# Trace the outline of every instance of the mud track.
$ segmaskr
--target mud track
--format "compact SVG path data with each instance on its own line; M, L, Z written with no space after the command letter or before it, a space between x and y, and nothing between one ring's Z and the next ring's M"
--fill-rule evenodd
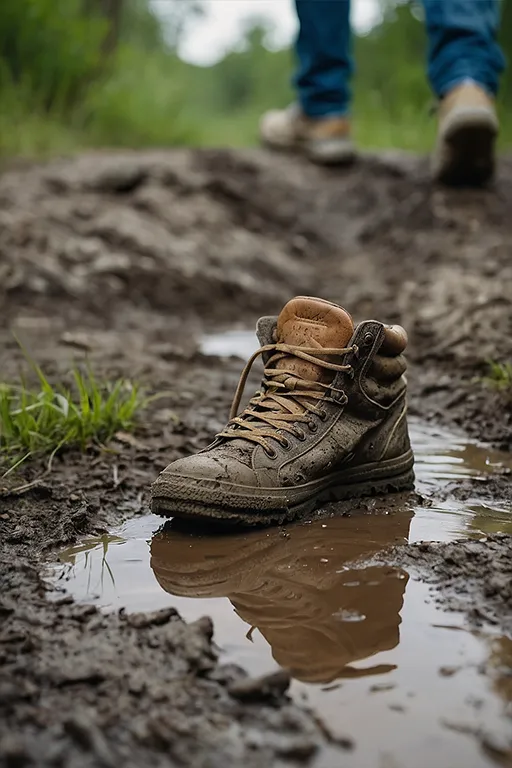
M320 747L340 766L349 743L334 743L314 719L285 698L286 678L251 687L253 702L238 693L244 671L219 666L208 620L189 626L173 613L109 616L64 601L59 605L47 602L40 566L57 547L146 510L148 483L168 462L201 447L225 421L241 361L205 358L197 348L201 332L215 328L252 327L259 314L274 314L291 295L305 293L340 302L358 319L369 317L405 325L410 335L410 411L428 420L458 426L477 439L512 451L512 394L491 388L483 381L488 360L512 362L512 161L503 161L497 185L487 191L446 191L430 185L425 163L413 157L386 155L366 158L347 172L329 172L259 152L180 152L97 154L4 172L0 179L0 380L13 379L22 363L13 329L53 380L68 376L70 360L88 358L100 375L136 377L151 390L171 393L150 408L133 441L115 441L112 452L66 453L56 461L51 476L41 477L45 466L38 462L0 482L0 765L273 765L306 763ZM494 621L510 632L510 538L493 537L492 547L460 545L442 545L390 554L391 559L415 564L427 580L438 582L447 599L463 610L478 607L480 621ZM479 497L506 501L512 497L510 477L504 475L479 486ZM484 584L478 573L497 565L493 585ZM469 493L467 482L450 490L454 495Z

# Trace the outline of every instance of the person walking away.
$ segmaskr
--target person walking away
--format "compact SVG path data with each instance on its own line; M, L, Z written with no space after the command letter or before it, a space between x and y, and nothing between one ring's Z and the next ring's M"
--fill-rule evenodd
M428 38L428 74L432 89L439 100L437 141L432 156L432 174L436 180L449 184L479 185L489 181L494 171L495 142L499 130L495 104L500 75L504 67L504 58L497 41L499 22L499 0L423 0ZM299 101L287 109L267 112L261 119L260 130L262 141L274 149L303 151L312 161L322 164L342 164L352 160L355 152L351 136L350 111L350 81L353 68L351 55L350 0L295 0L300 26L296 44L298 67L294 80Z

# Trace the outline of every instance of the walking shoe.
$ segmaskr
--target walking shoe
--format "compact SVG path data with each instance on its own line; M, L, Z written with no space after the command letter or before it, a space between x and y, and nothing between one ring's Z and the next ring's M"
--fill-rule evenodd
M327 117L316 119L310 118L303 114L297 104L293 104L286 109L269 111L262 116L260 124L260 135L264 144L271 148L283 151L302 151L314 162L327 165L342 164L350 162L354 159L355 153L353 144L350 137L350 121L344 117Z
M483 185L492 177L494 170L494 149L499 126L493 99L476 83L466 82L453 89L442 99L439 110L439 122L437 142L432 159L432 172L435 179L450 185Z
M168 465L152 486L152 507L156 513L176 517L211 519L239 524L281 523L307 514L325 502L413 487L413 455L410 447L406 417L405 347L408 339L403 328L365 320L354 329L350 315L340 306L319 298L297 297L286 304L278 318L261 318L256 329L262 347L248 360L237 389L228 423L208 448ZM265 367L261 388L239 415L238 410L248 373L256 357L262 354Z

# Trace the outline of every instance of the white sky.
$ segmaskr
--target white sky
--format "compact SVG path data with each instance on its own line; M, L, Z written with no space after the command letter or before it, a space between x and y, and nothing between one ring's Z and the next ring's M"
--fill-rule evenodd
M297 24L293 0L203 0L203 5L206 11L205 16L191 25L179 50L181 57L193 63L207 65L216 61L239 40L244 21L248 18L256 16L268 18L276 25L276 36L271 43L277 47L283 47L289 44L295 34ZM364 31L370 28L378 16L378 0L352 0L352 20L356 29ZM165 15L165 7L174 0L152 0L156 10Z

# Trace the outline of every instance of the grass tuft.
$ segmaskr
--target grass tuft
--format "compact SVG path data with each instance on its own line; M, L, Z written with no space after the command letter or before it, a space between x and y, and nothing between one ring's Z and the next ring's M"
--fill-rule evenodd
M488 363L489 372L484 378L486 384L502 391L510 391L512 394L512 363L501 363L490 361Z
M39 387L29 388L23 379L16 385L0 384L0 463L8 474L32 457L49 456L49 467L55 454L65 447L78 447L85 450L90 444L107 442L118 430L128 431L133 427L135 416L148 402L141 389L135 384L123 379L112 382L98 382L90 370L84 373L77 369L72 371L74 385L70 388L51 385L38 365L31 363L37 375Z

